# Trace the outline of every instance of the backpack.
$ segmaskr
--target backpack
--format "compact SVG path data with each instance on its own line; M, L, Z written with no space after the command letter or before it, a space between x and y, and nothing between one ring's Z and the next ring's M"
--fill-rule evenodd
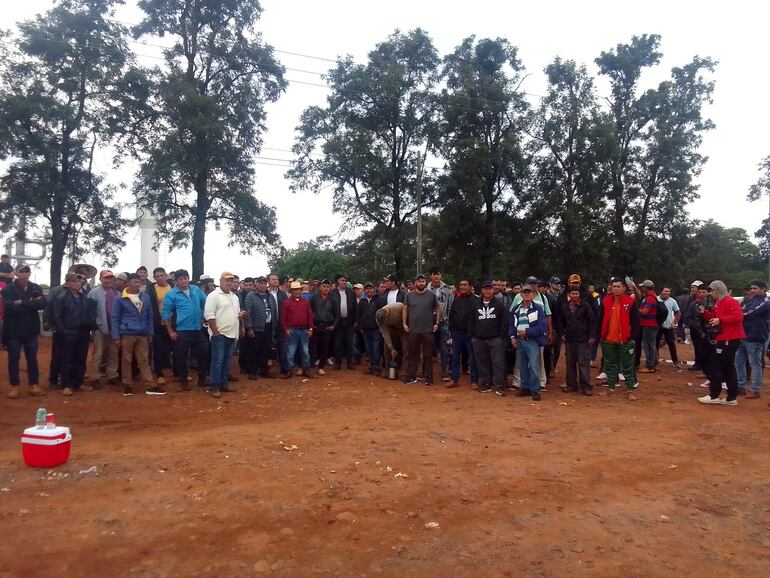
M656 318L657 326L662 327L663 324L667 319L669 315L669 310L663 301L657 300Z

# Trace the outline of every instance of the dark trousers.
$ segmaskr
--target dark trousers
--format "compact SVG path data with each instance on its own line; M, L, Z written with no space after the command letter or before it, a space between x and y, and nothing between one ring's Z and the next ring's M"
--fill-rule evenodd
M493 385L499 389L503 389L506 384L506 373L505 342L501 337L487 338L479 338L473 337L472 343L478 375L479 388L486 388Z
M452 345L451 374L451 380L456 383L459 382L461 365L463 355L467 355L469 360L471 383L478 384L479 376L471 338L465 331L451 331Z
M60 371L61 385L62 389L67 388L78 390L84 382L86 369L86 365L90 340L90 331L86 330L81 331L63 332L61 338L61 366Z
M660 328L657 335L657 345L659 349L662 346L664 339L668 347L671 359L674 363L678 363L678 356L676 348L676 340L674 330L673 328Z
M409 332L407 338L406 378L416 378L421 352L422 354L422 375L428 383L433 383L433 366L432 359L434 348L434 337L432 332L418 333L413 333Z
M551 350L551 365L546 369L550 372L553 372L556 368L560 358L562 347L562 342L563 340L561 332L554 331L553 338L553 342L550 348Z
M272 341L273 329L271 324L267 324L264 332L255 332L255 336L253 339L253 353L254 365L249 367L249 369L253 368L259 375L264 377L269 375L268 362Z
M546 345L543 349L543 362L545 370L547 381L548 381L550 374L552 370L551 368L553 364L553 349L552 345Z
M205 378L208 372L209 356L209 344L205 334L200 330L183 330L177 332L177 338L174 347L174 353L175 371L180 380L183 385L188 383L188 376L189 372L188 359L191 355L197 362L197 370L201 379Z
M172 344L165 326L161 326L155 330L153 337L152 344L153 367L157 377L162 377L164 370L170 367L170 355Z
M590 377L590 354L591 346L586 342L575 343L567 342L565 348L567 368L566 375L566 384L568 389L589 391L591 390Z
M362 331L365 348L368 358L369 369L374 373L378 373L381 368L382 344L382 338L379 329L366 329Z
M52 334L51 345L51 356L49 368L49 384L52 388L57 386L60 378L61 366L61 351L62 333L54 331Z
M332 353L332 341L335 336L334 332L328 330L329 324L321 323L323 324L315 324L313 328L313 335L311 339L311 346L314 353L314 359L318 359L318 369L324 369L328 360ZM335 353L335 362L339 363L342 359L337 359Z
M335 331L335 365L339 366L344 358L352 367L354 352L354 333L352 321L350 319L344 320L340 319Z
M8 367L10 386L20 386L20 378L19 371L21 352L24 351L26 362L28 378L28 385L39 385L39 369L37 357L38 343L38 336L24 338L10 338L7 340L8 354Z
M695 361L694 366L697 369L701 369L706 373L707 361L708 341L698 334L691 330L691 340L693 345Z
M641 328L642 330L642 345L644 349L645 359L645 365L647 369L654 369L656 366L658 358L657 337L659 328L646 326Z
M256 331L255 333L255 337L251 337L245 335L239 339L238 348L238 361L240 373L251 375L256 374L256 356L255 349Z
M711 345L710 354L708 362L709 366L709 372L708 377L710 381L709 394L714 399L720 396L722 382L725 382L727 386L727 401L735 400L738 394L737 375L734 362L735 360L735 355L740 344L740 340L733 340L726 342L719 341Z

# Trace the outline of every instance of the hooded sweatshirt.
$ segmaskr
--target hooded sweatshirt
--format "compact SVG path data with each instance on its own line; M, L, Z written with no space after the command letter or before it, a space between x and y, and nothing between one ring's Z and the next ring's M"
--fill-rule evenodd
M720 321L719 328L722 330L713 337L716 341L721 342L744 339L746 336L743 326L743 312L739 303L733 298L729 296L727 288L723 282L718 280L711 283L709 287L714 290L717 298L716 306L710 311L706 311L703 315L704 319L709 320L717 317Z

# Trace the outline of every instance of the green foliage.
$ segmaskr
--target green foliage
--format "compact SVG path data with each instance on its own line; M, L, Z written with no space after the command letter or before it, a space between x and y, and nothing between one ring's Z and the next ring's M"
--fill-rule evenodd
M165 51L166 65L130 79L132 92L124 104L131 121L131 130L125 133L123 143L142 160L134 187L140 203L151 211L158 219L158 241L166 240L172 248L191 245L194 277L204 270L205 237L207 224L228 226L230 245L238 244L245 254L255 250L269 255L277 251L280 241L275 229L275 211L255 198L253 161L261 146L266 117L265 104L277 100L286 85L282 67L274 58L272 48L264 43L254 27L262 11L257 0L229 0L222 2L199 0L182 3L171 0L140 0L139 5L146 17L133 33L138 37L148 34L174 38L173 46Z
M26 233L41 231L51 239L51 285L59 285L64 254L76 257L88 251L98 252L108 264L114 261L117 250L124 244L123 233L129 221L121 217L121 207L112 202L113 189L103 184L103 177L92 170L96 146L108 142L112 135L122 95L123 76L131 70L132 62L126 43L126 30L111 19L120 0L64 0L46 13L19 25L20 37L3 42L4 63L0 75L0 158L11 158L10 168L0 181L0 226L4 231L19 229Z
M326 77L332 91L325 107L310 107L303 112L293 150L298 157L287 175L292 181L292 190L311 190L316 192L327 185L334 189L333 210L344 215L350 227L374 227L389 243L396 273L400 276L405 272L404 233L416 211L416 183L427 145L436 129L434 96L429 92L436 81L439 59L431 40L424 31L417 29L406 33L396 31L370 53L366 64L355 64L350 57L340 59ZM431 205L431 185L427 182L424 205Z

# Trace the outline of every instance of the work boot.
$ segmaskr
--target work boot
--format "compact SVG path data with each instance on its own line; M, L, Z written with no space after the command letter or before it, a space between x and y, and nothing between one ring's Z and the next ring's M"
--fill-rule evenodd
M46 391L41 388L36 384L34 384L29 387L29 395L32 396L44 396L46 395Z
M18 386L11 386L7 396L8 399L18 399L20 395L20 387Z

